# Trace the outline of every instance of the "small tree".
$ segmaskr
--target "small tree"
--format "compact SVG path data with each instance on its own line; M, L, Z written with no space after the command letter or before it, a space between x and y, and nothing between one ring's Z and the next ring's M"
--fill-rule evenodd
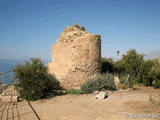
M156 88L160 88L160 61L159 63L158 59L154 59L153 62L152 71L152 75L154 79L154 81L152 83L155 89Z
M14 71L15 71L16 77L19 81L16 87L19 92L21 96L22 97L28 100L35 100L47 97L48 95L52 94L53 90L58 89L59 89L59 81L53 76L49 74L48 73L46 65L45 67L44 65L39 58L30 58L31 62L26 61L25 64L21 64L17 65Z
M118 78L122 77L120 75L125 73L125 70L124 65L122 61L123 60L119 60L115 62L114 63L114 73L115 73L120 77Z
M155 77L155 79L159 79L160 81L160 61L159 63L158 59L155 59L151 62L153 62L152 71L152 72Z
M146 60L148 61L143 60L141 65L140 66L139 72L137 76L139 84L140 83L142 83L147 86L151 86L152 84L153 78L154 80L152 70L153 62L150 60Z
M143 61L143 59L144 55L139 54L135 51L137 50L132 49L128 51L126 55L123 55L122 62L125 68L125 70L129 75L130 76L134 76L137 77L140 70L140 67ZM129 88L131 86L130 83L130 77L129 78Z

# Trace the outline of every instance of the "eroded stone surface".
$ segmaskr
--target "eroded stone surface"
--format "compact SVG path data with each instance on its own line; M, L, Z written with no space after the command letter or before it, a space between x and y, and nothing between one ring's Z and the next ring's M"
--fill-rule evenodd
M57 41L57 44L52 45L52 62L48 64L49 72L49 73L54 74L56 75L62 86L67 87L76 87L81 85L87 80L93 78L99 74L100 72L101 49L101 39L99 35L89 33L89 32L81 30L78 28L70 26L67 26L60 36Z

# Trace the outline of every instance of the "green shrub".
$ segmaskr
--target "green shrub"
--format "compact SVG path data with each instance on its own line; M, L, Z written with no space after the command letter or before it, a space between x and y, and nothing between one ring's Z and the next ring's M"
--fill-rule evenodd
M157 89L158 88L160 88L160 80L155 80L153 84L153 87Z
M160 80L160 63L158 59L154 59L153 62L152 71L152 75L154 78L154 80Z
M112 74L106 73L107 74L103 74L91 80L86 81L81 87L81 90L85 93L87 94L95 91L106 90L116 90L116 87L114 83L114 78Z
M43 98L45 98L50 95L53 94L53 90L59 89L59 84L60 84L58 80L53 76L49 74L48 73L47 67L45 66L44 65L39 58L31 58L31 62L26 61L25 64L23 64L17 65L14 71L15 71L16 77L19 81L16 87L19 92L21 96L22 97L28 100L35 100Z
M127 73L124 73L120 75L120 83L124 84L124 85L126 88L129 88L130 87L132 88L134 84L137 84L137 80L138 78L135 77L134 75L130 75L130 78L128 78L128 74ZM129 83L129 81L131 82ZM128 82L127 79L128 79ZM131 79L129 80L129 79ZM130 84L130 86L129 85Z
M144 79L143 78L142 82L144 86L150 86L150 82L148 80Z
M78 89L74 89L73 88L69 89L66 89L66 93L69 94L78 94L76 95L84 94L82 90Z
M138 81L137 83L138 79L135 75L131 75L130 78L130 86L132 89L133 85L134 85L138 83Z
M111 73L120 77L121 81L121 83L125 83L124 82L127 76L121 76L122 73L126 73L130 75L130 83L129 87L130 87L135 84L142 84L146 86L150 86L154 85L152 83L153 81L160 80L160 63L158 59L150 60L145 60L144 57L145 55L137 53L138 52L134 49L130 49L132 50L127 51L127 53L122 55L122 57L120 60L114 61L112 59L102 58L101 61L101 67L102 73L107 73L105 72ZM121 52L117 51L117 55L118 54ZM159 86L155 85L154 86L158 87Z
M127 79L128 75L129 74L124 73L120 74L120 83L126 84L127 83Z

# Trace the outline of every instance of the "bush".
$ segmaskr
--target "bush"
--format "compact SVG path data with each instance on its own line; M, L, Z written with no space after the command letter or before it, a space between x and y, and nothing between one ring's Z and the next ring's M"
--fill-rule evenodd
M74 89L73 88L69 89L66 89L66 93L69 94L78 94L76 95L84 94L82 90L78 89Z
M129 74L125 73L120 74L120 83L123 84L126 88L129 88L130 87L132 88L133 86L134 85L138 83L137 81L138 81L138 78L134 76L134 74L131 74L130 76ZM130 86L129 86L130 83ZM129 83L129 82L131 82ZM129 75L129 76L128 75ZM127 80L128 79L128 80Z
M127 83L128 74L126 73L121 73L120 76L120 83L125 84Z
M85 93L87 94L95 91L106 90L116 90L116 87L114 83L114 78L112 74L106 73L107 74L103 74L91 80L86 81L81 87L81 90Z
M129 87L131 87L135 84L142 84L146 86L151 86L153 85L152 82L158 80L160 80L160 63L158 59L150 60L146 60L144 59L144 55L142 54L137 53L135 49L131 49L125 54L123 54L121 60L115 61L111 60L113 59L102 58L101 61L101 69L102 69L101 73L107 73L105 72L111 73L115 75L119 75L117 76L120 77L121 83L125 83L123 82L125 81L127 76L123 76L122 72L123 73L127 74L126 73L130 75L129 77L129 81L130 81ZM116 52L119 53L119 51ZM155 86L157 86L156 84Z
M148 80L144 79L145 80L142 80L143 85L146 86L150 86L150 82Z
M16 87L19 92L21 96L22 97L28 100L35 100L43 98L45 98L50 95L53 94L53 90L59 89L59 84L60 84L58 80L53 76L49 74L48 73L47 67L45 66L44 65L39 58L31 58L31 63L27 61L23 64L17 65L14 71L15 71L16 77L19 81Z
M155 59L153 60L152 73L154 77L154 80L160 80L160 63L158 59Z
M134 75L130 75L130 86L132 89L134 85L138 83L137 80L138 82L138 78Z
M153 84L153 87L157 89L158 88L160 88L160 80L155 80Z

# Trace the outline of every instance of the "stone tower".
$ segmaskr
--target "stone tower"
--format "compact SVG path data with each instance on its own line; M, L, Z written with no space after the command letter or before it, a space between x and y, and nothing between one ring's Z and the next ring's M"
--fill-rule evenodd
M60 36L57 41L57 44L53 44L52 49L52 62L48 63L48 67L49 73L53 74L57 77L60 82L61 86L68 87L76 87L82 85L85 81L95 77L99 74L100 74L101 69L100 65L101 57L101 39L99 35L89 33L86 31L82 30L79 28L71 26L67 26Z

